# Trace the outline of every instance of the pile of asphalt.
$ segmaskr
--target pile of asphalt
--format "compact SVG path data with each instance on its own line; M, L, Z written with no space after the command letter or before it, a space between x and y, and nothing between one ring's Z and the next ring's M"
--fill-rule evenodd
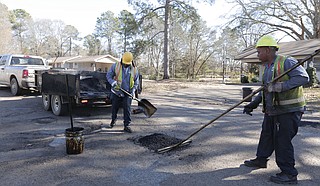
M150 150L155 151L158 149L170 146L178 143L182 141L182 139L179 139L174 137L159 133L155 133L150 135L134 138L128 140L131 140L135 142L133 143L140 145L149 149Z

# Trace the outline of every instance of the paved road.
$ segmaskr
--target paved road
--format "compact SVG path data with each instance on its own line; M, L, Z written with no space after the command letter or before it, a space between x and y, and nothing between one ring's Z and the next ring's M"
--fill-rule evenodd
M70 127L70 120L69 116L59 117L55 116L41 108L41 98L36 94L30 94L13 98L7 88L0 88L0 132L1 136L0 153L0 179L1 185L120 185L247 185L275 185L267 179L279 171L272 156L266 169L251 169L241 165L245 159L254 158L260 130L260 126L263 116L259 107L252 117L242 114L241 107L235 109L202 131L192 138L193 142L187 147L162 154L155 153L142 146L133 143L133 139L157 133L183 139L220 114L233 105L241 100L241 86L237 85L219 85L203 86L196 89L188 88L175 89L172 91L160 90L150 93L144 92L141 97L146 98L159 109L151 118L145 118L143 114L133 115L133 127L134 133L130 134L122 132L123 127L120 120L113 129L106 128L101 130L101 124L108 124L110 120L110 107L88 108L79 108L74 110L73 121L75 126L85 127L85 148L83 153L76 155L67 155L65 147L64 130ZM298 177L300 185L320 185L319 173L320 169L320 128L306 126L300 128L298 134L294 140L296 156L296 167L300 173ZM319 112L305 113L304 120L316 121L319 117Z

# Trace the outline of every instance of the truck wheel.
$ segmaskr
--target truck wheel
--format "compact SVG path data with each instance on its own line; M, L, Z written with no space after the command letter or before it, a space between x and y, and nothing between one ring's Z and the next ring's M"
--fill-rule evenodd
M12 78L10 82L10 86L11 92L13 96L17 96L21 94L21 88L20 88L16 78Z
M58 95L52 95L51 98L51 106L53 114L58 116L65 115L67 111L67 104L63 104L60 96Z
M48 111L51 110L51 96L47 94L42 94L42 102L44 110Z

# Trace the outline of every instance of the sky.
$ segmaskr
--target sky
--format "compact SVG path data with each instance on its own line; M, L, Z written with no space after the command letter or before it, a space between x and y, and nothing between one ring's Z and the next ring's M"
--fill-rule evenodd
M129 12L133 12L133 9L127 4L127 0L0 0L1 3L6 5L9 10L18 9L24 9L31 15L34 20L40 19L61 20L67 25L71 25L77 28L81 36L83 37L94 32L96 20L103 12L112 11L116 16L123 10L128 10ZM232 7L230 5L226 4L224 0L216 0L215 4L211 6L207 4L195 5L199 11L200 16L206 21L208 26L216 26L221 24L225 22L225 20L218 18Z

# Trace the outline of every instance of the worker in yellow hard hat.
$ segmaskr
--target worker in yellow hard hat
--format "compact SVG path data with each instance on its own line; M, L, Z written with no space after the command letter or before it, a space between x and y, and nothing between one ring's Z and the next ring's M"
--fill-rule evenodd
M131 133L132 129L130 128L131 122L131 109L132 97L124 93L120 88L130 93L134 97L139 85L139 77L137 68L133 64L133 56L131 52L125 52L122 56L120 62L113 64L107 73L107 80L110 84L112 88L111 87L112 116L110 125L111 129L116 123L118 111L121 103L123 108L124 127L124 131Z
M245 106L243 112L250 115L253 110L258 107L262 101L263 105L264 119L262 123L262 129L255 159L246 160L243 164L249 167L262 168L267 168L267 161L274 151L276 162L281 171L274 176L270 176L270 181L281 184L296 184L298 172L295 167L294 150L292 142L293 137L297 134L299 122L300 122L302 115L306 108L306 104L303 93L303 85L309 82L309 77L305 69L301 66L294 69L276 82L269 83L276 77L293 67L298 62L294 58L277 54L279 46L274 38L270 36L263 36L257 41L256 48L258 57L264 66L264 70L262 82L266 88L258 94L252 102Z
M279 48L279 46L277 42L272 36L266 35L262 37L261 37L256 44L256 48L263 47L274 47L277 51Z

